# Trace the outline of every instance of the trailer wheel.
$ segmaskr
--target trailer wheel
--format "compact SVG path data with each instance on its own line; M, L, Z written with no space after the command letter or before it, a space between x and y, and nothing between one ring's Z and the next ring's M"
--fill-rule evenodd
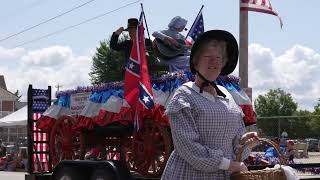
M94 171L91 176L90 180L116 180L118 179L116 173L109 168L107 169L100 169L94 170Z
M86 180L86 179L82 173L80 172L79 171L77 168L73 167L62 167L64 168L59 168L53 177L53 180Z
M151 119L145 119L143 126L139 131L134 133L133 138L133 152L130 159L126 159L127 163L130 169L136 171L142 175L149 177L157 177L161 176L171 152L172 152L173 146L170 133L167 127L164 127L157 124Z
M79 148L80 150L80 144L82 136L79 132L76 132L72 129L77 122L76 123L77 120L70 116L61 116L55 123L51 131L50 138L50 153L52 161L53 166L55 167L60 161L65 160L71 160L80 159L79 154L80 156Z

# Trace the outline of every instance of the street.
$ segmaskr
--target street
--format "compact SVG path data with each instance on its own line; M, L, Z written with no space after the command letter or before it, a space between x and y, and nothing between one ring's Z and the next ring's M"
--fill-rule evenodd
M27 173L23 172L10 172L0 171L0 180L24 180L25 178L25 174Z

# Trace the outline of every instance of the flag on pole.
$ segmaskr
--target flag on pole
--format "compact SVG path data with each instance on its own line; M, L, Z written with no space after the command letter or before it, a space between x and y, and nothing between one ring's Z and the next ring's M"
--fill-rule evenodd
M186 42L191 45L192 44L196 41L196 40L204 31L204 25L202 11L203 6L202 6L195 20L186 37Z
M135 124L135 128L140 129L142 120L140 115L144 109L152 109L154 106L153 96L151 84L148 69L146 56L145 41L144 30L143 17L143 10L140 16L139 22L135 36L133 40L133 44L130 57L126 68L124 84L124 95L126 100L131 108L135 110L135 118L134 120Z
M270 0L240 0L240 10L243 11L253 11L258 12L265 13L277 16L279 18L281 29L283 25L283 24L282 20L278 14L272 7Z

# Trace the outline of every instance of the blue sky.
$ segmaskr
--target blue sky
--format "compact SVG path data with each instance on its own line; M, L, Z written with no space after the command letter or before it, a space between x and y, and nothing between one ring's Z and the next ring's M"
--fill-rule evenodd
M78 85L89 85L88 74L91 64L91 56L100 40L107 39L119 26L126 26L128 17L139 17L141 4L137 3L75 28L21 47L12 49L17 45L74 24L103 13L107 12L134 1L125 0L121 1L100 0L95 1L79 9L32 30L7 40L0 43L0 74L4 74L10 90L14 91L18 89L25 94L28 82L42 86L53 85L57 83L63 84L65 88L74 88ZM271 0L273 7L283 19L284 25L281 30L277 17L271 15L253 12L249 12L249 86L253 87L254 97L267 91L271 88L280 87L293 94L295 100L301 104L301 108L311 109L319 97L320 89L315 85L318 80L315 76L318 72L315 67L319 67L320 56L319 37L320 26L317 19L320 14L318 10L320 6L320 0L310 0L306 2L295 0ZM239 28L239 2L235 0L186 1L178 0L174 1L164 0L158 1L144 0L143 3L150 33L156 30L164 29L172 17L179 15L189 20L187 27L189 28L196 16L201 5L205 6L203 10L205 30L214 29L224 29L230 31L238 38ZM48 19L83 3L88 0L70 0L66 1L60 0L51 1L47 0L12 0L2 2L0 14L0 39ZM70 77L60 77L60 73L67 72L72 71ZM304 95L306 91L312 93L308 97ZM20 83L13 83L13 79L18 79ZM38 75L42 73L47 77L45 78ZM300 82L308 83L302 87ZM81 78L75 82L79 84L74 83L76 78ZM271 76L269 71L273 72Z
M284 23L283 31L279 27L279 23L276 17L265 14L250 12L249 19L249 29L250 35L249 39L251 43L258 43L273 49L279 54L294 44L299 44L307 46L316 50L319 50L318 42L315 33L320 31L320 25L316 21L318 14L317 9L320 5L320 1L314 0L309 0L307 4L297 0L272 0L273 6L278 12L283 19ZM152 31L165 28L168 22L173 16L180 15L189 20L188 26L190 27L201 5L206 5L203 10L206 30L219 28L228 30L238 36L239 10L239 4L237 0L219 1L215 0L207 1L202 0L198 1L188 2L180 0L172 1L164 0L160 1L144 0L143 2L150 32ZM71 46L77 53L96 46L98 41L108 37L117 27L126 25L126 19L129 17L138 17L140 12L140 5L138 3L110 14L103 17L62 33L28 45L23 48L39 48L56 44ZM4 2L1 7L0 18L1 24L0 37L5 37L22 29L38 23L74 7L87 1L88 0L70 0L66 1L58 0L53 1L45 0L13 0ZM13 47L20 43L82 21L86 19L117 8L128 3L133 2L128 0L122 1L96 0L88 5L35 29L6 41L0 43L1 46L8 47Z

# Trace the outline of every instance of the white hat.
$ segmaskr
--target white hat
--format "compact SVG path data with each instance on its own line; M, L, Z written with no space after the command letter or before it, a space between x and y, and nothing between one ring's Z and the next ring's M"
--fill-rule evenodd
M187 20L179 16L177 16L173 18L168 25L169 28L173 28L178 29L183 28L181 29L185 28L186 24L187 24Z

